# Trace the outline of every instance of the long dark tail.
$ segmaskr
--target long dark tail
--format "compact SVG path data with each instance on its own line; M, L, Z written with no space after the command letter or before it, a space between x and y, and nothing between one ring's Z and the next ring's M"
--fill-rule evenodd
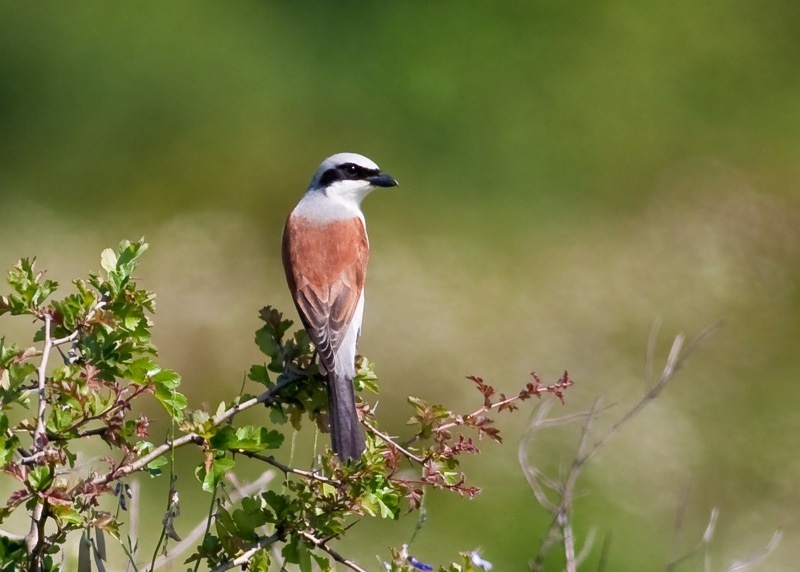
M346 462L352 459L359 459L365 448L364 435L359 423L355 403L355 397L352 379L330 371L328 375L328 397L331 435L333 451L342 461Z

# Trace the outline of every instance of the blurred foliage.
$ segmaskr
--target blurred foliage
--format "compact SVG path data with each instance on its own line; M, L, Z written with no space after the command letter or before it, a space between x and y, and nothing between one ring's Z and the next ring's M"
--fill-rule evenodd
M725 323L712 341L691 360L673 388L596 460L577 506L578 528L614 532L609 566L618 571L660 566L669 559L675 514L689 482L685 536L700 536L712 506L720 506L718 562L764 545L774 527L798 535L797 379L800 332L800 78L795 61L800 48L800 5L789 0L676 2L655 6L633 2L375 3L314 4L179 2L120 7L95 1L75 4L0 2L0 267L36 253L60 280L92 261L95 250L126 235L145 236L159 248L143 277L160 296L160 322L154 331L165 363L200 382L185 390L192 398L214 400L244 377L256 309L267 303L289 308L277 252L281 225L322 157L347 149L368 154L401 182L399 190L366 200L373 249L362 350L383 366L382 414L402 432L404 420L391 406L412 392L438 402L463 391L452 372L513 380L531 369L554 372L568 366L588 404L598 395L622 404L642 387L646 335L659 316L665 333L696 331L720 318ZM547 524L532 516L533 501L512 455L498 453L477 467L487 493L474 501L498 534L480 533L461 509L433 496L428 503L430 518L416 545L428 561L454 559L453 546L480 546L499 569L521 570ZM770 570L794 570L800 551L787 541L770 560ZM353 548L368 556L393 533L376 526L374 543Z

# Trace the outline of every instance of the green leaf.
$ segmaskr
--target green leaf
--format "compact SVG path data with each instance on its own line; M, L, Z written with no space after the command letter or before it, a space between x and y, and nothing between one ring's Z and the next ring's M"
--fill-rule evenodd
M124 371L124 377L128 380L138 385L142 385L147 382L148 377L160 371L160 367L149 357L144 356L131 362Z
M164 457L158 457L149 463L148 463L146 467L149 473L152 477L158 476L162 474L160 467L162 467L168 463L168 460Z
M268 549L264 549L258 551L249 561L248 565L251 572L269 572L269 568L271 563Z
M4 467L12 460L20 442L19 438L15 434L10 436L7 434L8 426L8 420L5 414L0 414L0 468Z
M28 482L35 491L42 491L48 488L52 482L52 476L50 468L47 466L41 465L33 468L28 475Z
M283 443L284 437L281 433L275 430L268 430L262 427L248 426L244 426L236 429L230 426L223 426L209 439L212 448L219 450L238 450L256 452L266 449L274 449L279 447Z
M180 385L181 377L177 372L167 369L162 369L151 374L151 379L155 384L163 386L166 389L175 389Z
M101 267L109 274L115 271L117 266L117 260L118 260L116 252L113 249L107 248L102 251L101 256Z
M386 519L395 519L399 517L399 506L396 506L396 499L389 495L383 496L379 494L369 493L362 500L362 507L372 516L379 516ZM385 501L391 501L394 506L390 507Z
M270 522L276 524L281 522L287 518L290 507L292 503L286 495L280 494L275 491L270 490L261 495L273 512L274 513L271 517Z
M262 365L253 365L250 369L248 375L248 379L255 382L260 383L269 387L272 385L267 368Z
M311 572L312 568L311 561L311 555L309 545L296 535L292 535L290 541L286 543L281 553L288 563L297 564L302 572Z
M290 420L280 403L277 403L270 408L269 416L270 422L276 425L281 425L285 424Z
M237 438L235 429L228 425L226 425L219 428L213 436L209 440L210 444L213 449L227 451L236 448Z
M257 538L256 529L268 523L268 511L254 499L245 496L242 502L242 508L234 510L232 514L232 518L236 525L240 536L247 540L254 540Z
M180 376L174 372L168 370L164 370L152 377L154 382L159 375L161 380L155 383L155 396L162 404L173 419L178 422L182 420L182 413L186 408L188 404L188 400L185 396L174 389L180 382Z
M356 363L356 375L354 379L354 383L356 391L362 391L363 389L367 389L373 393L379 394L378 378L374 370L374 364L370 362L365 356L359 356Z
M65 505L53 503L50 507L50 511L56 518L61 526L71 525L77 528L81 527L85 524L85 520L81 513L72 505Z
M321 572L332 572L331 564L328 558L322 555L312 554L313 557L317 564L317 565Z
M43 272L35 272L35 260L25 258L18 261L8 273L7 281L16 293L3 297L0 303L0 314L9 312L13 315L32 314L58 287L57 282L50 280L42 280Z
M244 426L237 429L236 434L238 441L238 448L247 451L260 451L264 449L276 449L282 445L284 438L283 434L275 430L268 430L263 427Z
M235 466L235 462L231 459L224 457L217 459L213 459L211 463L211 471L206 471L205 465L199 465L195 472L197 477L202 483L202 489L207 492L211 493L221 481L225 474Z
M281 356L280 344L276 339L273 332L266 326L256 331L255 337L255 341L262 353L263 353L272 359L267 367L271 372L280 373L283 371L283 364Z

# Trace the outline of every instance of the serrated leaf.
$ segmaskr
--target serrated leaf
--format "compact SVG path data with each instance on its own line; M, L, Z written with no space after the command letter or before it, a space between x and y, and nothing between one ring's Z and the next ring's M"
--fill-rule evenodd
M313 557L317 565L321 572L330 572L333 570L330 562L328 558L322 555L312 554Z
M85 523L85 519L81 513L72 506L57 504L53 504L49 507L51 512L56 518L62 527L66 525L72 525L76 527L82 527Z
M164 457L158 457L149 463L148 463L146 467L149 473L152 477L159 476L162 472L160 468L168 463L168 460Z
M39 491L45 490L52 482L52 475L49 467L40 465L33 468L28 475L28 482L34 490Z
M311 572L312 568L311 561L311 555L309 547L304 541L294 534L290 541L286 543L281 553L288 563L297 564L302 572Z
M269 568L271 563L268 549L264 549L258 551L251 559L248 564L249 567L252 572L269 572Z
M281 405L282 404L276 404L270 407L269 414L269 418L272 424L279 425L286 424L289 420L289 418Z
M250 369L248 375L248 379L255 382L270 386L271 384L268 371L266 367L262 365L253 365Z
M257 536L254 530L268 523L267 515L261 510L254 510L250 507L243 506L243 508L235 510L232 514L233 521L235 522L239 535L246 540L255 540Z
M219 450L238 450L256 452L266 449L271 449L278 448L283 443L284 437L280 432L273 430L268 430L262 427L248 426L240 427L236 429L230 426L223 426L209 439L212 448Z
M207 471L205 465L200 465L196 470L196 476L202 483L202 489L209 493L213 492L227 472L233 469L235 462L231 459L225 457L212 460L210 470Z

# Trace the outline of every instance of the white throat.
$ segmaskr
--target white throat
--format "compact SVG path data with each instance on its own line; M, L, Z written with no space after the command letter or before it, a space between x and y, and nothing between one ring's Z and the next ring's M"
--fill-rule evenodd
M345 193L327 193L322 190L308 190L292 213L304 218L321 222L348 219L357 217L366 223L360 207L360 199ZM361 198L366 195L368 191L360 197Z

